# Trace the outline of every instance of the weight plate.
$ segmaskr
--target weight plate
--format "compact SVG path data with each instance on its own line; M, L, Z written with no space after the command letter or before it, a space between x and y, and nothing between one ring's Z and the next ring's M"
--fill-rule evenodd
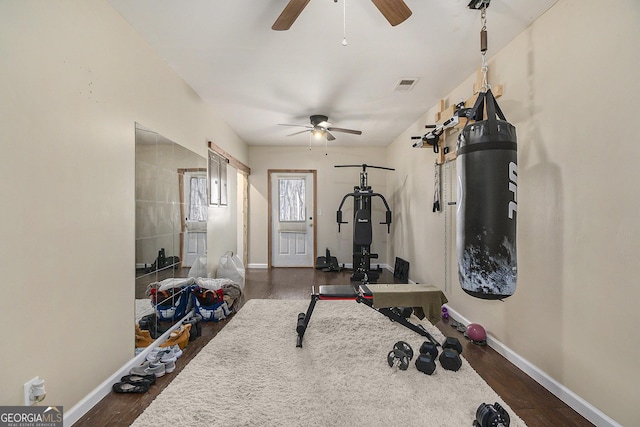
M388 353L387 360L390 367L397 365L400 370L407 370L409 365L410 359L404 352L398 349L394 349Z
M413 359L413 351L410 345L407 343L403 341L398 341L394 346L394 350L399 350L403 352L409 359L409 360Z

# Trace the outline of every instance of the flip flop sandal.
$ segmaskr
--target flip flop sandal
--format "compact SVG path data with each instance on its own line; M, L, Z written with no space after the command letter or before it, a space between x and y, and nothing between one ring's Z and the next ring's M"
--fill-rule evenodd
M451 319L450 326L460 332L464 333L466 330L466 326L461 323Z
M136 384L132 384L127 382L118 382L113 385L113 391L117 393L144 393L148 391L150 386L148 382L141 382Z
M156 376L154 375L145 375L131 374L129 375L123 376L120 381L125 382L131 384L136 384L140 383L145 382L149 383L149 385L153 385L156 381Z

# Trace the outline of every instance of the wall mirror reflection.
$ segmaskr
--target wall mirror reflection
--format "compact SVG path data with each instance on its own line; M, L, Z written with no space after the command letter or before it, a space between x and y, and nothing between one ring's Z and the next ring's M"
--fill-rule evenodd
M135 301L136 347L137 351L146 347L165 330L184 316L187 310L189 294L180 290L189 284L189 278L206 276L208 196L207 159L149 129L135 123L136 169L135 197L136 209L135 266ZM140 319L147 328L140 329ZM146 320L152 323L145 325Z

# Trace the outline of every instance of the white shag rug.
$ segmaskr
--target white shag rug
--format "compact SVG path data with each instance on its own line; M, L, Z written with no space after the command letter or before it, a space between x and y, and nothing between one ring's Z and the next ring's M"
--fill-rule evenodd
M430 377L416 370L413 359L407 371L388 366L387 355L399 339L408 342L416 353L425 339L364 305L351 301L318 301L304 338L303 348L296 348L296 326L298 312L306 312L309 301L291 300L254 300L249 301L180 373L133 423L134 427L185 426L403 426L470 426L480 403L500 403L511 415L511 426L520 427L526 425L482 379L464 359L459 372L446 371L439 365ZM443 337L439 330L426 321L421 322L435 338L441 341Z

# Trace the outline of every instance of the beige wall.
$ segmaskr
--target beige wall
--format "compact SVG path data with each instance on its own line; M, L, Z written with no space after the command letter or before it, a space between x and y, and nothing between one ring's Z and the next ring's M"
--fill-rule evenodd
M207 140L211 140L245 163L249 152L237 135L213 114L211 110L152 50L105 1L66 0L62 1L0 1L0 140L3 148L0 158L0 195L4 208L0 212L0 256L3 268L1 307L6 324L0 335L3 345L0 360L0 405L22 405L23 383L38 375L46 380L47 404L64 405L67 410L131 358L134 339L133 329L135 208L134 199L134 125L136 121L203 156L207 155ZM223 230L210 245L210 255L216 261L223 252L236 246L236 234L221 224ZM221 219L236 218L234 209L212 215ZM210 235L219 228L209 224Z
M360 165L364 163L371 165L386 166L386 148L338 148L330 145L327 152L324 147L315 147L310 151L308 147L250 147L249 154L252 173L249 179L250 188L248 264L268 264L268 190L267 169L317 169L317 208L322 210L322 214L317 216L317 248L319 257L324 254L327 247L331 250L331 254L338 258L339 263L352 263L352 236L353 198L348 198L343 207L343 220L350 222L338 231L336 220L336 212L345 194L353 191L353 187L359 185L361 168L337 168L333 166L349 164ZM385 211L383 202L376 197L372 203L373 231L372 251L380 255L379 260L372 260L372 266L377 262L382 264L389 263L386 257L388 236L386 226L376 224L385 220ZM386 175L398 172L367 168L368 181L375 191L382 194L390 202L387 196Z
M475 299L463 293L457 281L455 251L455 214L447 216L449 239L445 240L445 213L430 214L431 197L419 198L416 194L432 195L434 154L429 149L411 150L409 136L421 133L421 126L434 120L435 106L392 144L388 151L392 167L405 166L405 173L390 176L389 186L398 214L389 256L402 255L411 261L411 279L445 287L452 307L469 319L483 324L497 339L575 393L623 425L640 425L637 401L640 391L639 353L640 289L635 265L640 257L640 194L636 188L640 150L634 118L640 85L637 75L640 68L640 2L633 0L609 2L560 1L490 61L490 84L504 84L504 96L498 100L508 119L517 127L519 148L518 185L518 288L515 295L501 303ZM448 95L451 103L470 96L475 74ZM455 176L454 163L444 171ZM445 247L449 269L445 269ZM444 208L452 214L454 207Z

